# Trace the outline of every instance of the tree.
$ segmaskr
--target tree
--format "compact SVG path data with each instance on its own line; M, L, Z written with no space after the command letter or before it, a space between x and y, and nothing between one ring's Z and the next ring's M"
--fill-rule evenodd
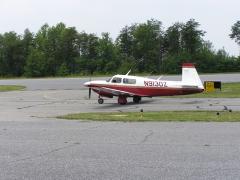
M133 54L133 33L132 33L135 27L134 25L130 27L126 26L120 31L120 35L118 36L116 40L116 44L120 51L120 53L124 54L126 56L132 56Z
M153 19L151 19L145 23L137 24L132 25L131 27L127 27L123 28L120 34L117 39L117 46L122 54L125 56L123 57L129 57L125 59L135 59L136 66L138 71L141 72L147 71L148 72L159 72L161 56L162 51L161 50L163 42L163 32L161 28L161 22Z
M69 70L66 64L64 63L58 68L57 73L57 75L60 76L65 76L69 74Z
M57 33L56 40L58 42L56 48L57 46L55 53L55 58L57 69L61 66L65 65L67 69L68 69L70 73L74 73L75 71L75 58L78 57L79 57L79 48L78 33L74 27L69 27L67 28L62 22L55 27Z
M110 39L109 33L102 33L102 37L99 40L99 42L97 48L98 53L97 62L97 70L101 72L108 73L116 71L117 67L119 66L119 62L117 56L117 50L114 45L111 38Z
M46 54L45 56L44 52L40 51L37 49L31 49L30 53L27 59L26 64L24 68L25 72L25 76L30 77L42 77L48 75L48 73L46 67Z
M0 74L4 76L20 76L23 74L24 56L24 51L21 40L21 37L14 32L9 32L7 33L6 33L0 37L0 55L1 53L0 60Z
M231 29L232 33L230 34L230 38L233 39L235 39L235 42L239 44L237 45L240 45L240 21L237 21L232 27Z
M35 47L34 46L34 34L29 31L29 29L25 29L22 41L23 48L24 52L24 55L25 61L30 52L31 48Z
M163 39L163 33L161 27L162 22L155 20L151 20L147 21L147 23L140 24L135 26L135 28L133 28L133 41L134 45L133 50L133 55L136 60L141 60L137 67L139 72L144 72L144 71L148 72L153 73L159 72L160 68L160 63L162 54L161 47L162 49Z
M48 75L53 75L53 76L59 73L59 69L61 69L66 68L68 73L74 73L75 71L76 65L75 61L76 57L79 57L79 38L78 33L74 27L66 27L64 23L59 23L55 26L50 27L46 24L43 26L41 28L36 35L35 40L35 49L45 54L45 68L47 68Z
M215 72L219 71L217 69L218 60L216 58L215 52L214 52L212 43L208 41L204 41L206 42L202 42L202 46L198 51L198 53L194 55L194 61L197 65L199 71L204 72Z
M196 54L201 47L203 42L202 37L205 33L204 31L200 30L198 30L198 27L201 25L193 19L191 19L183 26L182 31L182 36L183 46L184 50L192 55Z
M179 66L184 62L188 61L196 63L201 72L216 72L239 71L240 59L235 57L230 57L228 53L224 50L214 51L211 43L203 40L204 31L199 28L200 24L193 19L191 19L185 23L176 23L171 26L164 32L161 21L152 19L142 23L135 23L130 26L126 26L120 31L119 35L114 42L108 33L103 33L99 38L97 35L84 32L79 33L75 27L68 27L63 23L59 23L54 26L50 26L45 23L36 34L31 33L27 28L22 36L14 32L0 34L0 76L22 76L24 74L30 77L65 75L76 73L86 74L99 73L125 73L131 68L133 72L156 73L180 73ZM232 27L232 32L229 36L233 39L240 45L240 21L237 21Z
M182 31L184 24L182 23L175 23L175 24L171 26L166 30L164 38L166 49L167 53L172 54L177 54L183 51L182 47L183 49L182 35Z
M77 59L76 57L76 62L78 65L78 69L84 73L87 74L92 74L95 70L96 72L97 66L98 50L97 48L99 43L99 39L96 35L92 34L88 34L84 32L83 32L78 35L78 37L79 51L80 55Z

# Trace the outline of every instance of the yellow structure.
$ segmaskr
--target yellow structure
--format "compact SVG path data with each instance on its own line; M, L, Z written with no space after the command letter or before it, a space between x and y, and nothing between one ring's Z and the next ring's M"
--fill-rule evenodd
M212 81L205 81L204 84L205 88L205 92L211 92L215 91L214 82Z

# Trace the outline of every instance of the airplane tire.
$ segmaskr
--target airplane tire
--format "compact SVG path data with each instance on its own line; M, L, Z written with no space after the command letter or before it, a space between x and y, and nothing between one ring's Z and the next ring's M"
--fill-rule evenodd
M136 103L140 103L141 99L142 98L138 96L134 96L133 98L133 102Z
M126 97L120 96L119 96L118 100L118 104L124 105L127 104L127 100Z
M101 98L99 98L98 101L99 104L103 104L104 102L105 101Z

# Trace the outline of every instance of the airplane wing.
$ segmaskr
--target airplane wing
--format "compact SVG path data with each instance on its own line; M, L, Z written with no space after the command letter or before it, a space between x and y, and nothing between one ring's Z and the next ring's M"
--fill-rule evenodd
M111 94L115 96L119 96L121 95L133 97L134 96L143 96L145 95L139 94L137 92L137 94L125 91L118 90L110 88L104 87L98 87L97 90L103 92Z

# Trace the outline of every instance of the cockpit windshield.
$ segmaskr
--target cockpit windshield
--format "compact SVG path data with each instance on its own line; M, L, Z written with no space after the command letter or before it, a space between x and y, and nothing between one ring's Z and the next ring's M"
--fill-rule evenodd
M114 83L121 83L122 82L122 78L118 77L113 77L111 82Z
M107 82L111 82L109 81L113 78L110 78L105 81Z

